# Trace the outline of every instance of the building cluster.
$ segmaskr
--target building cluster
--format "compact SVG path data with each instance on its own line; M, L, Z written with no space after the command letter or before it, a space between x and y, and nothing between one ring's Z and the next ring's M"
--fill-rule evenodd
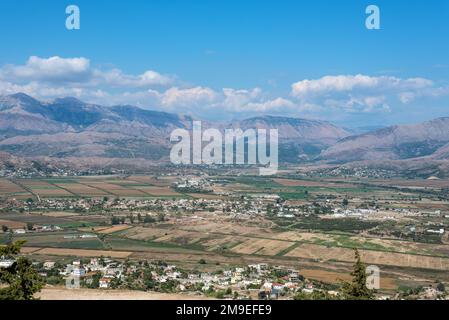
M254 298L263 299L287 299L292 298L299 292L311 293L317 290L322 291L321 284L304 278L297 270L280 266L271 266L265 263L254 264L241 267L237 267L211 272L187 271L176 266L167 264L163 262L131 261L118 261L101 257L89 259L85 261L77 260L64 264L53 261L46 261L39 266L40 274L44 278L56 274L61 277L61 284L66 284L75 278L82 287L103 289L132 289L178 293L183 293L189 295L201 295L221 298L244 299ZM326 290L328 294L337 294L330 290Z

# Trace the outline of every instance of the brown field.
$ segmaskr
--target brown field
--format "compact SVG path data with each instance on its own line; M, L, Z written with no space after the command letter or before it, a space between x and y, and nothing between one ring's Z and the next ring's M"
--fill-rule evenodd
M96 188L104 190L109 193L119 196L130 196L143 197L147 196L147 195L139 190L134 189L132 188L128 188L118 185L110 183L102 182L89 182L88 185L93 187Z
M6 179L0 178L0 195L25 192L27 191L23 189L14 183Z
M0 219L0 226L4 225L11 229L20 229L25 227L26 225L26 223L18 221L6 220Z
M322 282L329 283L339 283L342 281L349 281L353 278L346 272L342 273L330 271L321 270L317 269L301 269L300 274L309 279L317 280ZM392 278L384 277L380 277L380 285L381 289L388 290L392 290L397 289L396 279Z
M139 227L135 227L135 228L127 230L125 234L126 237L131 239L138 240L153 240L157 238L161 237L167 234L169 230L165 229L151 228Z
M233 221L228 218L223 218L213 214L209 213L204 218L200 216L196 219L187 221L175 227L184 230L205 233L213 233L227 235L247 236L264 237L271 238L274 232L268 228L272 225L261 219L255 218L250 221Z
M41 249L42 248L26 247L22 247L20 251L23 254L30 254L35 252Z
M217 200L221 200L226 198L224 197L219 195L209 194L189 193L191 194L186 194L194 198L200 199Z
M162 187L166 186L170 186L173 182L177 181L177 178L171 177L164 177L158 178L151 176L131 176L127 178L127 180L133 182L131 183L136 183L136 182L140 183L149 184L149 185Z
M115 251L99 250L77 249L55 248L42 248L36 250L32 252L33 254L46 255L65 256L88 257L99 257L101 256L115 258L126 258L130 256L133 252L123 251ZM31 250L35 248L26 247L26 250Z
M103 234L109 234L120 231L126 230L130 228L132 228L132 226L126 225L117 225L109 228L103 229L98 231L98 233Z
M203 235L203 237L206 235L196 232L192 232L181 230L166 230L166 236L165 234L161 237L158 238L153 241L158 242L166 242L180 244L192 244L199 241Z
M57 211L59 212L48 212L38 213L39 214L43 215L41 216L54 217L63 217L61 218L68 217L72 217L81 215L79 213L69 212L61 211ZM32 214L36 214L36 213L32 213Z
M420 179L414 180L374 180L369 182L373 184L384 185L401 187L420 188L436 188L434 189L448 188L449 184L449 179L428 180Z
M91 289L77 289L77 290L62 288L45 288L35 295L37 299L44 300L191 300L198 299L198 296L190 295L149 292L125 290L113 290ZM204 297L200 298L204 300Z
M173 190L169 187L165 187L145 186L136 186L135 189L142 191L152 196L177 196L181 195Z
M19 182L23 185L30 188L49 187L55 187L50 184L44 181L40 180L22 179L16 180Z
M108 226L99 226L97 227L86 227L78 228L79 231L84 232L91 232L91 231L95 232L99 232L111 228Z
M65 184L57 184L58 186L68 190L69 192L82 196L94 196L92 197L99 196L103 196L110 195L104 191L81 184L75 183L67 183Z
M356 186L352 184L342 183L323 182L315 181L299 180L285 179L273 179L273 181L281 185L288 187L299 187L297 186L306 187L331 187L350 188Z
M61 189L54 188L52 189L44 189L32 188L33 193L37 194L42 197L69 197L74 195L70 193L65 190Z
M263 239L256 239L252 238L238 245L231 249L232 252L243 254L248 254L269 255L275 255L280 252L288 248L294 244L293 242Z
M368 264L384 265L393 266L415 268L442 270L449 270L449 258L444 258L407 254L365 250L360 250L363 261ZM295 257L323 261L337 261L350 262L354 260L354 254L352 249L322 246L311 244L301 244L285 255L288 257Z
M243 242L248 240L248 238L235 236L227 236L217 235L215 236L205 240L201 241L201 245L207 248L207 251L211 251L218 250L222 248L226 248L228 249L233 247Z
M21 222L23 223L30 222L34 224L59 224L73 222L70 219L62 217L54 217L37 214L13 213L2 213L4 214L0 214L0 218L5 220L9 220Z

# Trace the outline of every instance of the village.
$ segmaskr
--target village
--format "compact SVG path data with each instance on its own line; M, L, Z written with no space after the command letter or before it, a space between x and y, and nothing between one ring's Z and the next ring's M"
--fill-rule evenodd
M320 291L326 287L320 283L305 279L297 271L280 266L270 266L264 263L244 266L210 272L188 271L161 261L154 262L129 260L122 262L102 257L80 260L75 260L68 264L52 261L36 262L35 266L41 276L45 278L48 285L65 285L70 289L84 288L109 290L118 289L147 290L170 293L181 293L194 296L199 295L223 299L282 299L293 298L296 293L300 292L311 293L316 290ZM331 294L337 295L337 291L327 290Z

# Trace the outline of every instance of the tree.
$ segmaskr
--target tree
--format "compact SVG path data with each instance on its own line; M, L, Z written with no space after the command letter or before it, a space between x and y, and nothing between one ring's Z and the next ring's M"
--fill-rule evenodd
M2 230L3 232L7 232L8 231L8 227L6 225L2 225Z
M316 290L310 293L301 292L297 293L294 297L294 300L337 300L338 298L339 297L330 294L325 291L316 291Z
M159 213L158 216L158 221L160 222L164 222L165 220L165 215L163 213Z
M116 225L120 224L120 219L118 217L112 216L111 221L111 225Z
M0 289L0 300L34 300L34 294L40 291L44 283L33 266L31 261L25 257L17 257L25 241L19 241L9 244L4 247L0 247L0 255L15 262L9 267L0 269L0 283L5 284L7 286Z
M28 231L34 230L33 229L33 223L29 222L26 224L26 226Z
M349 202L347 198L346 198L342 201L342 205L346 207L347 205L348 207Z
M150 216L148 215L147 214L144 218L144 223L154 223L156 220Z
M370 300L374 298L373 292L366 286L367 280L366 268L365 264L361 260L360 255L357 249L354 249L355 253L355 263L351 275L353 278L351 282L344 282L341 291L343 298L349 300Z

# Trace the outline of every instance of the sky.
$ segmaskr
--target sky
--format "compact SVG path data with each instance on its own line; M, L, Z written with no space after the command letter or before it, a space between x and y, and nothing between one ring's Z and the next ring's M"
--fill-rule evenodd
M443 0L337 0L147 0L143 1L101 0L0 0L0 94L23 92L45 101L70 95L88 102L106 105L129 104L149 109L188 114L207 119L226 120L267 114L327 120L346 127L375 126L416 122L449 115L449 1ZM364 24L368 16L365 11L369 4L380 8L380 30L368 30ZM66 29L67 5L77 5L80 10L80 30Z

